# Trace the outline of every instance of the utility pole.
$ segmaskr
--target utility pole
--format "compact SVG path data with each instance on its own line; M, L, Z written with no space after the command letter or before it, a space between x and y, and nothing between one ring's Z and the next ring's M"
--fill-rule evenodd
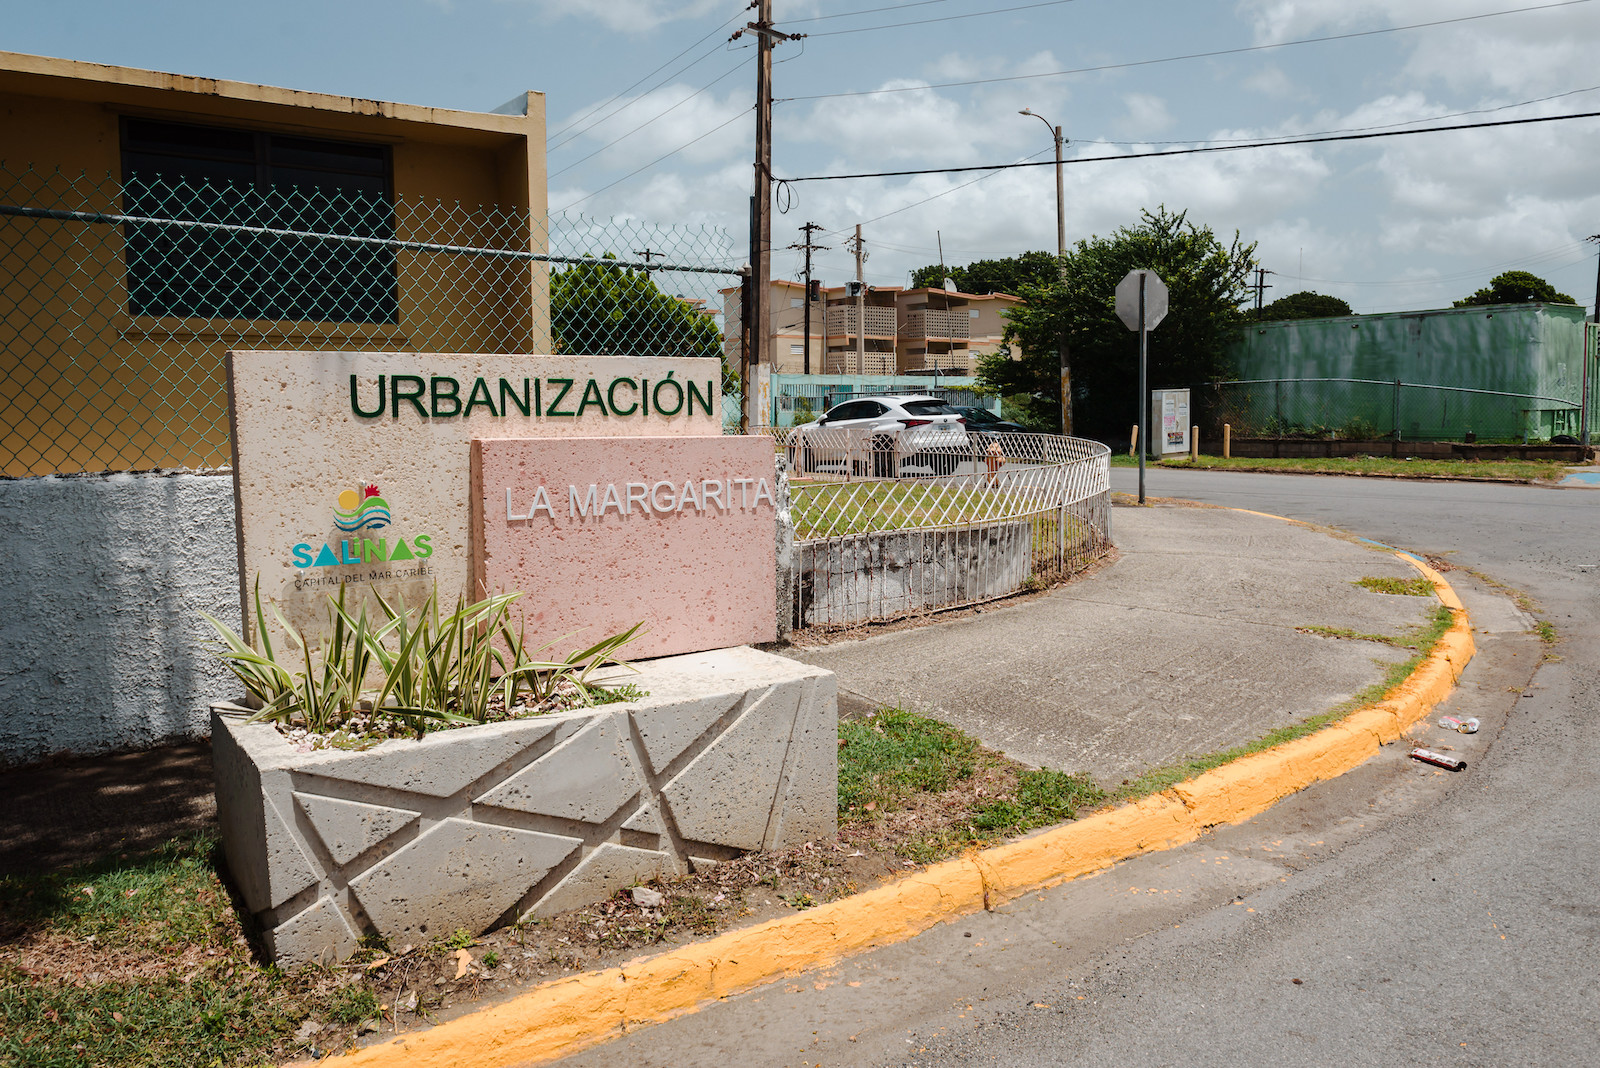
M764 416L760 409L763 382L770 373L772 356L768 305L771 276L770 252L771 238L772 47L775 40L792 40L796 37L776 30L772 27L772 0L754 0L752 6L757 7L757 20L734 32L730 41L748 32L756 35L758 46L757 66L756 143L750 253L753 291L750 302L752 335L749 364L743 382L745 422Z
M1025 107L1018 114L1040 118L1053 133L1055 154L1056 205L1058 240L1058 275L1064 292L1067 284L1066 265L1063 147L1066 142L1061 125L1053 125L1042 116ZM1061 413L1061 434L1071 436L1073 429L1069 343L1067 331L1064 326L1059 343L1059 362Z
M804 299L804 339L803 374L811 375L811 365L810 344L812 335L811 320L813 297L811 271L811 257L813 251L828 250L829 246L821 246L813 243L812 234L823 227L812 222L808 222L799 228L804 234L804 244L789 245L790 249L803 249L805 254L804 267L805 294Z
M1259 267L1255 271L1257 279L1255 286L1256 292L1255 308L1258 320L1263 309L1264 289L1273 287L1265 283L1265 275L1276 273Z
M1584 353L1581 380L1580 442L1585 446L1589 445L1590 433L1588 420L1590 401L1591 378L1589 373L1590 363L1593 356L1600 356L1600 258L1597 258L1597 268L1595 310L1593 318L1595 325L1592 329L1587 328L1588 334L1582 347ZM1600 233L1588 236L1585 240L1600 245ZM1591 354L1588 338L1593 336L1595 352Z
M863 269L866 258L860 224L855 224L855 237L851 242L851 249L854 254L856 279L856 374L864 374L865 334L865 288Z

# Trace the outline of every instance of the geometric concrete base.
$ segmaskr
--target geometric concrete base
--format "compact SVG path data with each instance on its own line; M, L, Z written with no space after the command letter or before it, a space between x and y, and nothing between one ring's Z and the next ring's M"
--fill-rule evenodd
M547 915L609 897L617 889L658 875L685 873L750 850L784 848L835 836L837 796L837 698L833 673L744 647L651 660L624 679L650 694L639 701L389 741L363 752L294 752L272 725L243 723L247 710L215 705L212 734L219 817L229 869L263 931L271 958L283 965L344 959L365 934L382 934L396 947L466 930L473 935L516 919Z

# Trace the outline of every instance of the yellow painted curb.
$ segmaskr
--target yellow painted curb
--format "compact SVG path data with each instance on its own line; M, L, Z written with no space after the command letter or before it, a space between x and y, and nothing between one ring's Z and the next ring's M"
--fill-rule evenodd
M1356 768L1422 718L1450 693L1475 650L1467 614L1452 589L1436 571L1407 553L1396 554L1436 584L1439 598L1454 614L1454 622L1426 660L1382 701L1303 738L1234 761L1156 795L1015 841L935 865L879 888L614 968L553 980L513 999L443 1024L321 1062L339 1068L449 1068L465 1063L478 1068L505 1068L553 1060L776 979L833 963L850 954L908 939L941 922L1101 869L1133 856L1188 843L1213 826L1248 820L1288 795Z

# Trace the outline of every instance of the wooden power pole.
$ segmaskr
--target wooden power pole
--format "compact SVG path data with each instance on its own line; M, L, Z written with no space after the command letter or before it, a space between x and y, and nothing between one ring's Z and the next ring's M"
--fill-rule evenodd
M771 242L772 48L776 40L793 40L794 36L775 30L772 25L772 0L754 0L758 18L733 34L734 39L748 32L756 35L758 47L757 66L756 141L750 247L752 281L749 365L742 381L744 424L762 425L765 414L759 407L763 393L762 384L771 373L772 363L770 320Z
M860 224L856 224L854 237L851 243L855 261L856 289L855 299L856 319L856 360L855 373L863 375L865 360L865 287L863 269L866 257Z
M820 225L810 221L798 228L804 233L804 243L789 245L789 249L804 250L804 280L805 288L803 322L804 343L803 374L812 374L810 346L812 334L812 252L826 250L830 247L815 244L812 236L814 232L824 228Z

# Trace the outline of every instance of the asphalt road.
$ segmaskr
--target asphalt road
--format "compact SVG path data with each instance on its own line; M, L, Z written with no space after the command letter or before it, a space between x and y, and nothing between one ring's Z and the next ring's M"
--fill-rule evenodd
M1600 492L1511 486L1151 470L1148 492L1259 510L1331 525L1454 563L1450 577L1480 629L1478 655L1445 710L1479 716L1485 727L1471 738L1420 728L1470 761L1455 776L1408 761L1399 745L1338 780L1313 787L1240 827L1222 828L1189 846L1141 858L787 983L774 984L571 1058L571 1065L1179 1065L1591 1065L1600 1054L1600 666L1600 611L1595 598L1600 561ZM1562 634L1551 661L1495 582L1522 589ZM1114 487L1133 489L1135 472L1116 470Z
M1147 474L1148 492L1272 512L1332 525L1481 571L1530 595L1562 635L1561 661L1542 664L1490 747L1440 793L1411 799L1382 826L1241 905L1257 909L1243 925L1203 913L1190 918L1206 937L1179 928L1143 937L1098 962L1075 987L1045 983L1034 1001L1085 1006L1076 1012L1023 1011L918 1044L917 1056L889 1063L1048 1065L1085 1064L1152 1065L1591 1065L1600 1060L1600 831L1600 627L1595 578L1600 562L1600 496L1591 491L1491 485L1158 471ZM1133 472L1117 471L1116 488L1134 489ZM1330 816L1351 799L1329 797Z

